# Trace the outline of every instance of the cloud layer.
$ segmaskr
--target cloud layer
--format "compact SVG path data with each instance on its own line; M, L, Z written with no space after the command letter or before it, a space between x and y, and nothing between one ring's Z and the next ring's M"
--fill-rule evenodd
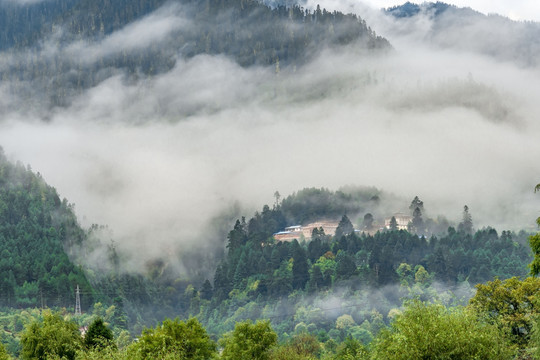
M198 56L189 60L177 59L175 68L167 73L135 82L126 80L120 73L79 96L70 107L47 112L48 122L42 122L43 114L29 115L11 104L24 104L23 99L4 96L2 106L5 114L0 124L0 143L10 158L29 164L75 206L84 224L108 224L118 245L133 254L135 262L184 251L196 245L224 242L223 234L208 231L214 217L240 202L247 213L273 202L272 196L277 189L284 196L304 187L328 187L334 189L344 185L372 185L411 200L417 194L433 216L439 213L459 222L463 205L468 204L477 227L488 225L501 229L532 228L538 213L538 201L531 190L540 178L540 131L538 93L540 86L540 70L536 67L525 68L483 56L455 50L434 50L410 37L390 55L370 55L352 47L339 52L323 51L315 61L299 69L284 69L277 75L274 68L244 68L222 56ZM98 53L133 45L130 41L120 41L128 32L144 33L159 23L165 38L172 23L169 13L158 13L82 51ZM407 209L409 203L395 204L396 211Z

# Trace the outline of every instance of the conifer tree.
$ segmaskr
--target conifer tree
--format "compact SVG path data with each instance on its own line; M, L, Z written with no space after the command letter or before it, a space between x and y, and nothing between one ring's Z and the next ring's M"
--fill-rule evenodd
M390 221L389 227L390 231L396 231L398 230L398 226L397 221L395 217L396 216L392 216L391 220Z
M292 253L293 261L292 271L293 281L293 289L304 289L305 285L309 279L309 272L306 253L296 240L293 244L293 255Z
M335 233L335 238L339 240L342 236L346 236L354 232L354 228L351 222L347 216L348 215L343 215L342 218L339 223Z
M467 205L464 206L462 222L458 225L458 231L462 232L466 234L472 234L473 232L473 226L472 217L469 212L469 209Z
M201 289L201 298L206 300L210 300L212 298L213 292L212 285L211 285L209 280L207 279L206 279Z

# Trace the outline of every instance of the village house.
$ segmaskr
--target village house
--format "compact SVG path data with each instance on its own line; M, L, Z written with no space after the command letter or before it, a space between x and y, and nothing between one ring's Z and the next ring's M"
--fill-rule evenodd
M298 225L290 226L281 231L272 235L278 241L291 241L295 239L300 240L310 240L313 230L321 228L324 230L325 234L333 236L335 233L339 223L336 221L321 221L308 224L304 226Z

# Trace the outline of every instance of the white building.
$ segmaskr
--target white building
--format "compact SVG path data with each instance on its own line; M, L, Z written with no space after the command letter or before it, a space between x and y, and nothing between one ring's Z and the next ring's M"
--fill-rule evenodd
M396 219L396 221L398 230L407 230L408 226L409 223L412 222L412 216L404 214L405 213L397 213L392 216ZM392 217L390 217L385 219L385 227L386 229L390 229L390 224Z

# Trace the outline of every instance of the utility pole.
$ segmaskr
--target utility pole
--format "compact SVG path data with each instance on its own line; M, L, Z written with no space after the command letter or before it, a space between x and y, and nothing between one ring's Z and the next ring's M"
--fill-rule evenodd
M76 299L75 312L75 316L80 315L81 315L81 309L80 298L80 294L79 285L77 285L76 290Z

